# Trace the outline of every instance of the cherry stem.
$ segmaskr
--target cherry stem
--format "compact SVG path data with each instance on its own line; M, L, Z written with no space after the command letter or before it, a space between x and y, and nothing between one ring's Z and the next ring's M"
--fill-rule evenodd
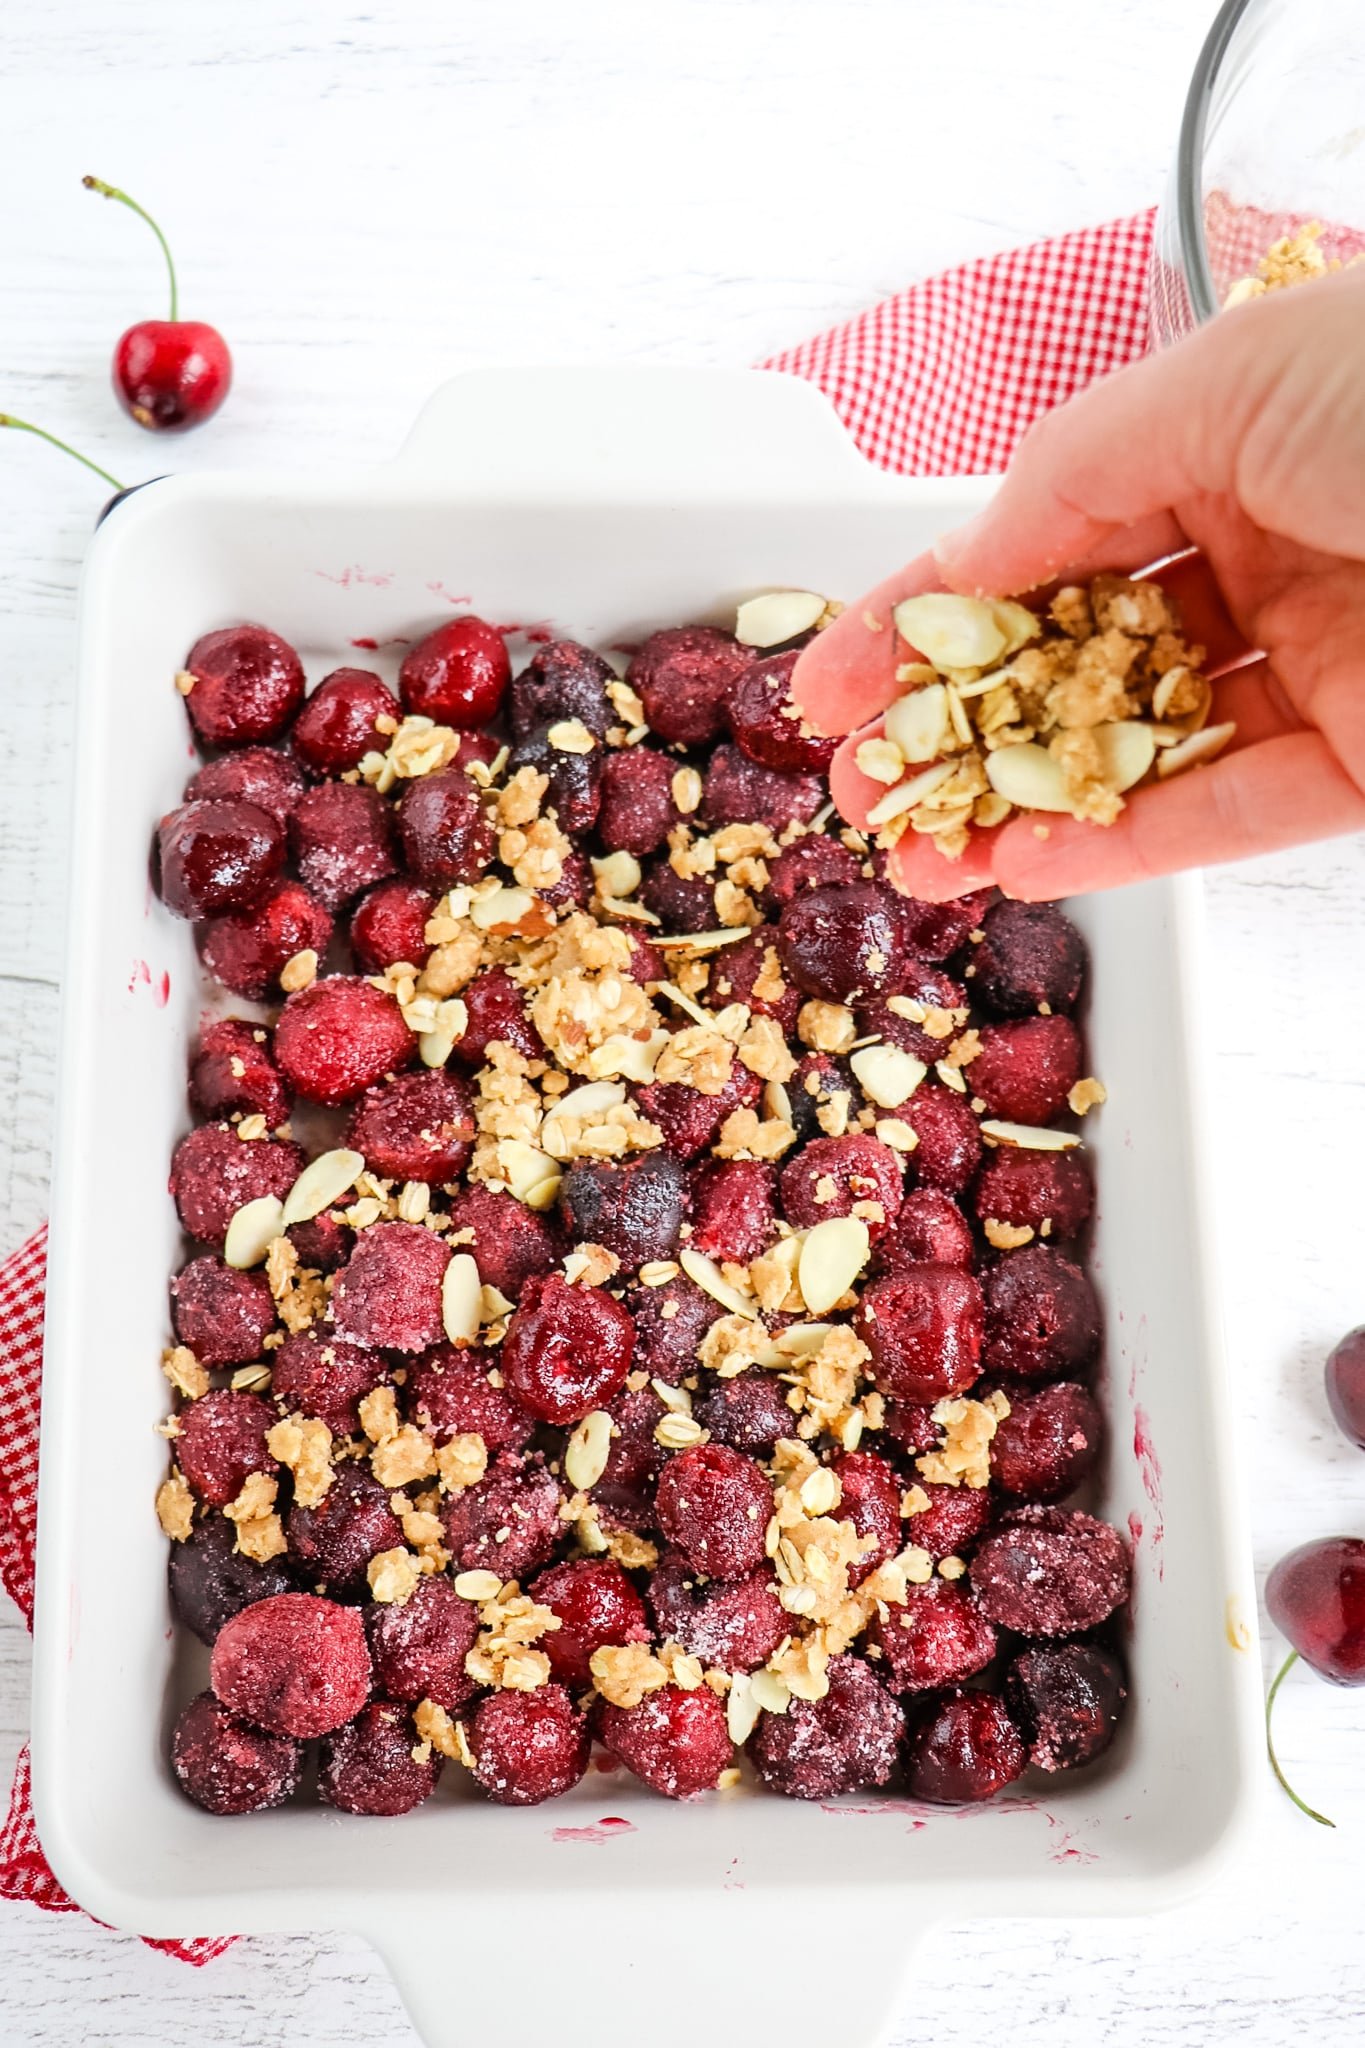
M0 429L9 428L28 432L37 436L80 462L121 492L125 488L118 479L72 446L44 429L14 416L0 413Z
M178 287L175 269L169 245L156 220L126 192L87 174L82 180L84 187L122 204L138 215L151 227L161 246L166 261L170 284L170 321L178 320Z
M1282 1682L1299 1659L1299 1653L1292 1649L1271 1683L1267 1697L1265 1715L1267 1752L1275 1776L1281 1787L1297 1808L1312 1820L1326 1827L1335 1828L1335 1823L1307 1804L1294 1790L1283 1773L1275 1751L1271 1730L1271 1719L1274 1703Z

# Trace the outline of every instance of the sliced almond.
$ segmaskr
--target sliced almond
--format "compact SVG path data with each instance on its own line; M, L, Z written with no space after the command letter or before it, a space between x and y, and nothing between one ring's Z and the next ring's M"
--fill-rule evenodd
M619 899L629 898L639 888L642 877L640 864L633 854L619 849L604 858L594 858L591 863L599 894Z
M698 770L690 766L685 766L676 770L671 780L671 793L675 807L684 815L692 815L700 806L703 795L703 780Z
M285 1227L284 1207L276 1196L262 1196L241 1206L232 1216L226 1234L223 1259L229 1266L239 1270L247 1270L259 1264L265 1259L270 1243L282 1234Z
M570 1141L565 1130L565 1119L599 1119L626 1101L626 1091L623 1081L605 1079L591 1082L572 1090L557 1100L543 1122L540 1135L543 1149L553 1160L567 1161L570 1155Z
M538 900L532 891L519 886L500 885L472 901L469 912L470 921L481 931L514 932L538 907Z
M496 1599L501 1591L502 1582L497 1574L486 1570L470 1570L459 1573L454 1580L454 1589L459 1597L470 1602L480 1604Z
M763 1093L763 1106L767 1116L787 1125L794 1126L794 1119L790 1095L784 1083L770 1079L765 1085Z
M786 1682L776 1673L764 1667L754 1672L750 1679L751 1696L762 1711L777 1714L785 1714L790 1703L791 1694Z
M565 1474L571 1486L578 1491L587 1491L599 1481L607 1465L610 1450L612 1423L610 1415L605 1410L595 1410L581 1420L570 1436L565 1452L564 1465Z
M949 684L946 688L948 710L953 736L962 748L974 744L975 736L959 687Z
M669 1041L670 1034L661 1028L642 1040L626 1034L613 1034L588 1054L584 1066L593 1077L620 1077L640 1083L647 1083L652 1078L655 1067Z
M1099 746L1107 778L1121 793L1136 785L1152 766L1156 749L1150 726L1136 721L1121 721L1095 727L1093 736Z
M361 1152L345 1148L338 1148L319 1155L306 1166L290 1190L283 1207L283 1221L286 1227L312 1219L339 1201L354 1185L366 1163Z
M684 1246L679 1253L679 1262L684 1272L696 1285L730 1311L752 1320L757 1319L758 1313L755 1304L727 1281L713 1260L689 1246Z
M1012 655L1040 634L1042 623L1038 615L1025 606L1013 600L991 599L989 604L996 623L1006 638L1005 655Z
M1032 741L996 749L985 757L986 774L996 793L1022 809L1069 813L1073 806L1061 767L1046 749ZM1099 749L1105 781L1120 793L1136 785L1150 768L1157 750L1150 726L1134 721L1121 721L1095 727L1092 735Z
M759 1702L754 1696L751 1678L745 1673L735 1673L732 1678L726 1701L726 1714L727 1728L731 1741L738 1747L742 1747L756 1727L761 1710Z
M455 1252L449 1260L442 1282L442 1319L447 1338L454 1345L474 1343L480 1326L482 1302L482 1285L475 1259L468 1252Z
M988 1119L982 1121L979 1127L983 1137L999 1145L1011 1148L1045 1151L1065 1151L1079 1147L1082 1141L1076 1133L1045 1127L1037 1127L1005 1121Z
M551 749L575 755L586 756L593 751L597 743L593 735L580 719L572 718L553 723L545 734Z
M419 1053L424 1065L435 1068L445 1065L454 1047L464 1036L468 1027L468 1015L466 1003L461 998L451 998L437 1004L433 1028L419 1036Z
M855 762L860 772L872 780L891 785L900 780L904 773L906 760L899 747L890 738L873 738L859 744L855 752Z
M1236 733L1236 723L1231 721L1194 732L1177 744L1162 751L1157 760L1157 773L1162 780L1200 763L1215 758L1225 748Z
M699 1005L673 983L665 981L658 984L658 992L664 995L696 1023L708 1028L714 1028L715 1020L711 1013ZM747 928L741 935L748 936Z
M809 630L823 617L828 607L826 598L811 592L791 590L765 593L739 604L736 617L735 638L743 645L758 648L778 647Z
M850 1289L865 1265L870 1253L870 1238L866 1223L859 1217L830 1218L814 1226L807 1235L801 1250L798 1272L800 1290L809 1309L817 1316L827 1313Z
M699 954L749 938L749 927L723 928L691 934L662 934L652 942L660 949L667 952L678 951Z
M525 1206L537 1212L546 1212L554 1206L557 1200L562 1178L557 1175L538 1182L520 1197Z
M946 686L937 682L894 701L886 712L884 722L887 737L910 764L934 762L947 746L952 731L951 714Z
M852 1054L849 1063L864 1091L877 1106L888 1109L899 1109L915 1092L927 1073L926 1065L902 1049L883 1043L869 1046Z
M938 763L893 789L868 811L867 824L875 829L913 808L950 778L956 771L954 762L946 761Z
M548 1154L520 1140L506 1139L499 1142L497 1149L498 1164L508 1184L509 1191L531 1208L546 1208L553 1202L561 1175L559 1162ZM532 1200L532 1194L547 1185L553 1189L548 1197L539 1201Z
M946 593L927 593L902 600L892 612L896 628L901 637L938 670L984 667L1001 658L1006 651L1008 635L997 619L993 603L968 596Z

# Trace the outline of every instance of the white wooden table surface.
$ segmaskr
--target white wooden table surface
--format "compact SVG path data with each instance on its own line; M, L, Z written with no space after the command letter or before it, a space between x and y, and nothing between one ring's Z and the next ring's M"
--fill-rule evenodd
M478 362L584 359L742 364L949 262L1147 205L1160 193L1207 0L723 0L206 0L8 1L0 17L0 165L7 199L0 269L0 408L40 419L129 480L171 467L324 464L390 453L423 397L447 373ZM1260 1569L1308 1535L1365 1527L1365 1461L1330 1429L1319 1385L1324 1349L1365 1311L1358 1177L1365 1146L1365 846L1356 842L1266 861L1211 879L1209 1015L1225 1299ZM966 1931L906 2008L899 2038L962 2048L1159 2048L1160 2043L1349 2046L1365 2031L1359 1897L1365 1824L1365 1712L1359 1699L1297 1676L1282 1698L1282 1747L1304 1790L1338 1817L1334 1835L1269 1802L1255 1855L1200 1902L1159 1921L987 1925ZM0 437L0 1252L43 1215L53 1083L75 582L102 486L17 434ZM3 2043L411 2048L414 2038L382 1965L360 1940L252 1939L200 1973L83 1919L0 1905L0 2039ZM184 309L222 324L240 380L223 417L198 438L156 446L117 413L105 387L110 344L128 321L163 310L158 252L138 222L80 192L83 171L124 183L161 215L180 255ZM4 1779L27 1726L27 1636L9 1609L0 1614L0 1771Z

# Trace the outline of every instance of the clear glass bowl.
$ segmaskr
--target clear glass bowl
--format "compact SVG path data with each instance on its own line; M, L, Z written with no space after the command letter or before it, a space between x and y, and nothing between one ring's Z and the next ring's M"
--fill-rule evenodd
M1322 223L1325 255L1343 261L1365 252L1365 0L1225 0L1204 44L1190 84L1176 156L1159 214L1148 284L1153 343L1163 347L1216 315L1237 281L1251 274L1272 243L1312 222Z

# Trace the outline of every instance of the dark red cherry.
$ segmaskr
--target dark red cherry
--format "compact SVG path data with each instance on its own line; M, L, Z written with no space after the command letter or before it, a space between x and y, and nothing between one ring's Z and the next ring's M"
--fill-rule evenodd
M1298 1807L1323 1825L1334 1825L1300 1799L1286 1781L1277 1760L1271 1733L1272 1708L1282 1681L1299 1657L1331 1683L1349 1686L1365 1684L1365 1539L1330 1537L1309 1542L1292 1551L1273 1568L1266 1585L1266 1605L1271 1618L1293 1647L1272 1683L1266 1703L1267 1749L1278 1781Z
M1325 1386L1328 1403L1333 1416L1343 1433L1360 1448L1365 1448L1365 1324L1345 1335L1328 1356L1325 1368Z
M226 342L216 328L202 322L178 318L178 287L170 250L158 225L144 209L122 191L88 175L84 186L120 203L142 217L154 231L165 255L170 281L170 319L141 321L126 330L116 345L113 362L113 386L121 406L140 425L152 431L183 432L206 421L218 410L228 393L232 379L232 360Z

